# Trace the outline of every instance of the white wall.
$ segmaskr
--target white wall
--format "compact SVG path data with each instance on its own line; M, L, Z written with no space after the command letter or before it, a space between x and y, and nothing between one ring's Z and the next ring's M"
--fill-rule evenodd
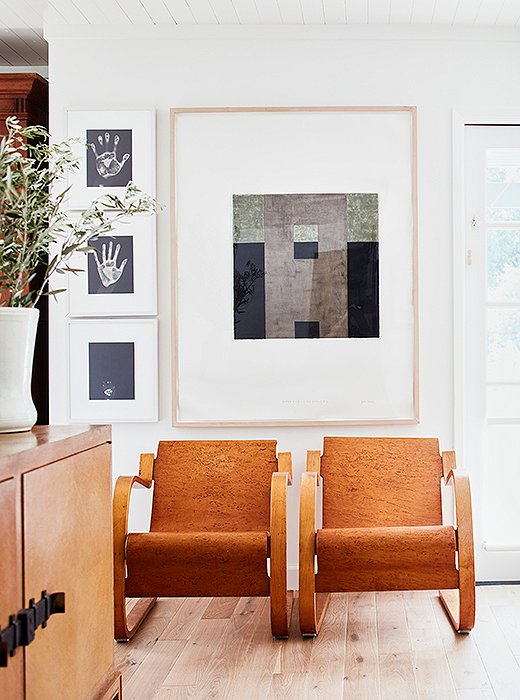
M82 107L157 108L157 197L166 206L169 200L169 108L175 106L338 105L416 105L418 109L420 382L421 424L410 426L311 428L175 429L171 427L170 227L168 205L158 217L158 250L160 422L156 424L114 425L114 475L135 472L141 451L154 451L159 438L277 438L279 450L292 450L296 476L290 502L291 533L289 562L294 566L297 554L297 491L306 449L320 449L323 434L354 435L439 436L443 450L453 447L453 383L451 173L451 109L459 106L518 107L518 67L520 63L520 45L517 32L486 30L445 33L423 30L304 28L243 28L151 29L143 33L121 29L48 27L51 125L54 138L66 137L66 109ZM66 423L66 305L63 301L51 305L51 422ZM135 527L145 526L148 515L146 493L137 494L133 518Z

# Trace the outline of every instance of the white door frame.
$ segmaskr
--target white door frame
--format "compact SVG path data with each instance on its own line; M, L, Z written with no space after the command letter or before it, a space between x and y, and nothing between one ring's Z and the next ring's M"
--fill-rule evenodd
M466 261L464 166L464 130L466 125L520 125L520 109L498 109L458 108L453 110L452 121L453 147L452 194L453 228L453 352L454 372L453 376L454 386L454 424L453 428L454 442L459 464L465 466L464 456L465 416L465 373L464 369L465 353L466 294L465 289Z

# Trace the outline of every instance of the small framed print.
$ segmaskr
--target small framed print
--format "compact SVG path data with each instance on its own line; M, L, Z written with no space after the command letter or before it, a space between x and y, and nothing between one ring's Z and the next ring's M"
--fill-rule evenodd
M70 356L69 371L70 415L71 422L109 423L120 422L154 422L158 420L157 329L157 319L142 319L128 320L111 318L99 320L72 320L69 325L69 350Z
M76 252L70 261L71 267L82 271L68 275L69 291L69 313L71 317L84 316L143 316L156 314L156 251L155 216L137 215L127 222L117 222L110 235L105 235L89 241L89 245L93 250L87 253Z
M154 195L155 187L155 114L153 110L69 110L68 115L68 138L78 138L78 143L73 144L74 155L78 156L80 167L69 176L70 193L67 203L71 209L83 209L88 207L92 201L106 194L121 196L129 182L133 182L147 194Z

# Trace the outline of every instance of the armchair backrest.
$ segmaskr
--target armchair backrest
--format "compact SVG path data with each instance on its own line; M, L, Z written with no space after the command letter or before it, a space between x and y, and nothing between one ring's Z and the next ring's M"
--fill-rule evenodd
M321 468L323 479L323 527L329 528L415 526L442 525L441 490L442 463L437 439L423 438L359 438L325 437Z
M191 532L196 531L218 532L249 531L265 531L269 530L270 488L272 473L277 471L276 441L265 440L251 441L247 440L227 441L180 440L159 442L158 450L154 465L154 490L151 523L151 531Z

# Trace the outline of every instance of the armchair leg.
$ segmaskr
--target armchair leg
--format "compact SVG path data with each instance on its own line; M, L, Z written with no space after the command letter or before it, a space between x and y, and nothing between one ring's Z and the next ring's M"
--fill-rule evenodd
M469 633L474 626L475 618L475 588L470 586L465 589L461 586L460 589L455 589L439 591L440 599L446 611L452 625L457 633Z
M144 619L156 603L157 597L147 598L139 598L128 614L126 608L126 600L123 596L123 598L115 602L114 612L115 614L115 632L114 636L117 642L129 641L136 633Z
M294 595L293 591L280 590L278 595L271 589L270 607L271 615L271 626L272 636L278 639L286 639L289 635L289 627L293 603L293 599Z
M330 593L320 593L310 592L305 590L300 590L299 605L299 611L300 629L302 636L316 636L319 632L330 601Z

